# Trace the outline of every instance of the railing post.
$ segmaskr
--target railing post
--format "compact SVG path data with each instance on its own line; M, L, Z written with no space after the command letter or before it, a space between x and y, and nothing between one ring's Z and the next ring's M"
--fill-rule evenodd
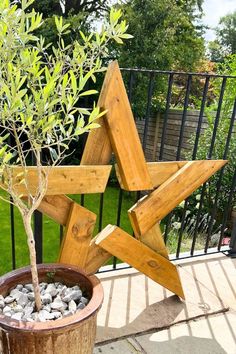
M233 258L236 258L236 218L234 218L233 227L231 235L230 245L228 246L230 246L230 250L228 251L228 255Z

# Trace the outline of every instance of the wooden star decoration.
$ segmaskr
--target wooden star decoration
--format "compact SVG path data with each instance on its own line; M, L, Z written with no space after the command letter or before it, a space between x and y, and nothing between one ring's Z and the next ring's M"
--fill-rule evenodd
M110 162L113 152L117 160L116 172L121 188L130 191L150 190L149 194L136 203L128 212L135 236L133 237L117 226L109 225L102 230L96 237L92 238L92 233L95 225L96 215L73 201L64 195L46 196L38 209L66 227L59 258L59 262L76 265L84 269L89 273L95 273L110 257L115 256L138 270L158 283L184 299L184 294L177 268L169 261L168 254L162 235L159 222L182 201L186 198L227 162L223 160L183 161L146 163L144 155L123 81L117 62L112 62L108 68L99 99L98 106L108 112L99 120L100 128L90 131L86 144L81 163L84 168L94 168L95 173L99 167L104 169ZM106 176L99 179L101 187L105 191L107 179L107 171ZM85 193L90 193L94 189L90 182L90 189L86 188L86 183L81 187ZM92 183L96 183L95 177Z

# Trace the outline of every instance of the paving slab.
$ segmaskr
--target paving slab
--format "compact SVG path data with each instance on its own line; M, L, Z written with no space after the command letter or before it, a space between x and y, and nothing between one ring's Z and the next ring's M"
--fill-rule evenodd
M107 344L100 346L94 348L93 354L141 354L145 353L142 349L139 344L135 339L130 338L128 339L121 340Z
M183 268L199 280L198 281L207 286L207 288L217 296L232 309L236 310L236 259L227 257L223 254L219 254L212 258L209 256L204 257L204 259L199 258L198 261L193 262L193 260L186 262L181 262L180 265Z
M145 353L150 354L199 354L236 354L236 313L228 312L227 313L215 315L189 322L175 325L166 330L139 336L136 336L136 341L138 341Z
M190 320L202 316L227 311L228 307L227 303L217 296L212 290L207 288L208 284L198 281L194 273L186 266L179 267L180 275L186 299L184 302L170 292L154 282L142 274L133 269L115 272L111 274L104 273L99 275L102 281L104 289L105 297L103 306L98 316L98 325L96 342L99 343L106 341L129 336L151 330L159 330L180 322Z

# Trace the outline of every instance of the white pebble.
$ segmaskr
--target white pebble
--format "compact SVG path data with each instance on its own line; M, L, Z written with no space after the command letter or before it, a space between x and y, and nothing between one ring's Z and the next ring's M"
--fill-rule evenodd
M58 291L53 283L50 283L45 290L45 294L48 293L53 297L57 295L58 293Z
M27 294L22 293L17 302L17 303L23 307L25 307L28 302L29 302Z
M13 319L17 320L21 320L21 319L23 315L23 313L22 312L18 312L14 314L10 317Z
M23 307L22 306L17 304L18 305L12 306L12 310L16 313L19 312L23 312Z
M50 320L54 319L54 314L52 313L47 312L49 311L44 310L40 310L38 314L38 317L41 322L45 322L46 320Z
M48 304L52 302L52 297L50 293L46 293L42 295L41 298L42 302L44 305Z
M16 300L18 300L22 293L19 289L14 289L10 292L10 296Z
M28 317L33 313L34 309L33 307L25 307L24 310L24 317Z
M80 300L80 302L81 302L85 305L89 304L88 303L88 299L82 296Z
M70 316L74 314L74 313L68 310L66 310L65 312L64 310L63 317L65 317Z
M3 313L5 314L12 311L12 308L9 306L5 306L3 309Z
M33 285L31 284L25 284L24 287L26 289L30 292L33 292Z
M7 296L5 299L5 304L9 304L13 302L14 300L14 298L10 296Z
M67 305L58 297L51 303L51 308L55 310L64 311L66 309Z
M61 299L65 302L70 302L72 300L77 301L78 299L79 301L82 296L82 294L81 290L73 290L68 293L67 291L67 294Z
M23 288L23 285L22 284L18 284L16 287L16 289L20 290L20 292Z
M49 312L51 312L51 305L49 304L47 304L43 306L43 309Z
M33 292L31 292L27 294L28 298L30 301L34 301L35 300L35 296Z
M83 303L79 303L77 307L78 310L81 310L85 308L85 305Z
M12 315L12 313L11 312L7 312L3 314L6 316L9 317L13 316Z
M69 307L68 305L69 311L71 311L73 313L75 313L77 308L76 304L74 300L71 300L69 303Z
M52 311L52 315L53 314L55 319L63 318L62 317L62 316L61 312L57 311Z

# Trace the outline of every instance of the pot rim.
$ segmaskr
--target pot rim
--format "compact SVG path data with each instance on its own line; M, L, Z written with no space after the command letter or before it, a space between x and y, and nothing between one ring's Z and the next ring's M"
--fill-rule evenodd
M89 302L84 309L74 314L64 318L55 320L51 320L44 322L32 322L20 321L12 319L4 315L0 314L0 329L11 330L16 330L33 332L42 331L58 330L68 326L73 326L78 324L78 322L82 322L86 320L97 312L101 308L103 300L103 288L99 279L94 275L88 275L81 269L77 267L68 264L56 263L45 263L37 265L38 271L43 270L41 271L49 272L53 270L71 270L81 275L90 282L93 290L92 296ZM0 278L0 288L4 283L12 278L16 278L20 275L25 275L30 272L30 266L27 266L7 273Z

